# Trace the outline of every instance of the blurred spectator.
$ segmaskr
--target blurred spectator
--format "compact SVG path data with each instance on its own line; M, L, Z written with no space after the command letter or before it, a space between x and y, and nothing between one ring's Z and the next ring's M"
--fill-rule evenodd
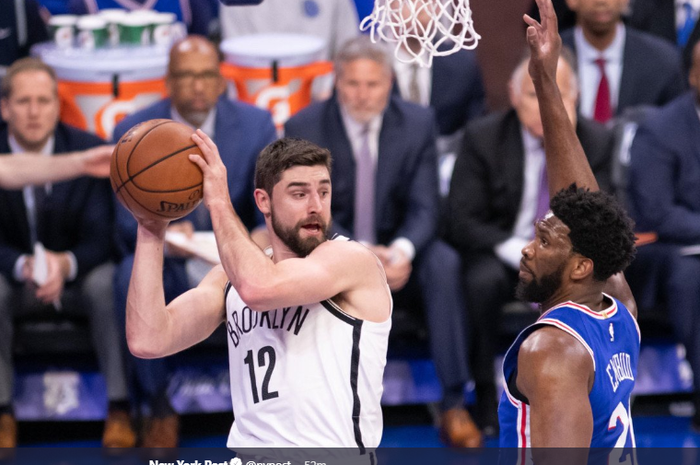
M202 130L212 138L219 148L223 161L228 166L229 189L236 211L250 231L265 223L254 202L253 176L257 154L277 137L269 112L246 104L229 100L223 94L225 83L219 71L219 55L214 45L201 36L190 36L174 45L171 51L166 83L169 97L125 118L115 129L113 139L117 140L135 124L151 119L168 118ZM144 395L151 413L142 442L143 448L177 447L179 419L166 393L169 379L167 359L142 360L128 355L130 367L133 372L136 390ZM121 324L122 341L124 341L126 299L133 262L137 228L137 220L119 203L117 209L117 227L119 239L126 257L118 265L115 282L115 305ZM166 253L164 265L164 285L167 302L198 284L205 272L192 255L172 245ZM194 231L213 230L208 212L203 204L182 221L171 224L168 230L189 233ZM256 231L259 242L265 241L265 229Z
M396 296L422 294L432 353L443 390L442 411L440 420L443 437L451 446L476 447L482 444L481 434L464 408L463 391L467 381L465 312L459 279L461 264L456 252L436 237L438 214L437 160L435 142L435 122L432 111L390 95L393 84L392 59L383 46L372 44L369 37L362 36L349 42L340 50L336 59L336 95L329 100L313 104L292 117L285 126L286 135L307 139L332 151L334 165L332 174L333 192L332 210L335 231L365 243L383 263L389 285Z
M700 431L700 314L698 310L700 306L700 258L697 245L700 245L700 118L698 112L700 101L700 45L695 45L693 52L693 59L689 77L691 90L650 115L638 128L631 150L628 191L630 210L639 230L657 232L658 243L639 248L641 253L653 254L661 260L672 260L672 265L667 268L666 274L660 274L667 289L667 303L670 316L678 336L686 348L686 356L692 367L695 389L694 401L696 413L692 420L692 427ZM665 246L659 250L655 250L657 246Z
M134 447L135 439L128 414L127 390L117 327L112 306L112 288L113 266L110 262L113 221L110 186L106 180L79 178L72 181L26 188L22 191L0 191L0 447L16 447L16 426L11 405L13 378L12 350L13 316L60 311L87 314L100 368L106 380L109 406L103 437L104 447ZM18 153L31 152L38 156L49 156L98 146L104 143L97 137L58 122L59 104L55 74L51 68L36 59L27 58L14 62L2 82L0 107L7 127L0 132L0 153Z
M481 72L475 51L463 49L454 54L434 57L431 67L422 67L417 63L406 63L412 56L421 54L420 44L416 38L410 36L399 51L399 57L394 59L394 67L398 90L403 99L424 106L429 106L434 109L438 130L437 144L440 170L440 191L443 196L447 195L450 177L456 156L462 145L465 125L468 121L485 113L485 95ZM416 19L424 27L428 28L431 18L426 8L421 8ZM440 45L440 51L451 48L451 43ZM408 9L407 2L403 8Z
M580 114L601 122L606 122L629 107L645 104L658 106L666 103L683 92L686 86L677 49L666 41L624 25L621 19L623 11L627 8L628 0L567 0L568 5L577 15L577 26L562 33L562 42L576 52L578 59L578 73L581 88L580 103Z
M46 24L40 14L40 7L36 0L6 0L0 10L0 78L4 75L7 67L11 65L15 60L28 56L30 48L34 44L48 40L48 34Z
M264 0L261 4L250 6L221 6L220 19L223 39L245 35L258 34L285 33L307 34L320 37L326 41L326 50L322 59L331 60L346 41L359 35L358 16L351 0Z
M154 1L150 0L68 0L69 9L70 13L79 15L88 14L95 14L100 10L113 8L130 10L141 10L145 9L176 14L177 21L184 23L189 33L208 36L211 24L215 17L216 12L212 12L208 0L158 0Z
M629 17L628 24L633 28L650 33L668 40L677 46L682 53L684 69L688 71L691 64L693 47L700 37L700 30L697 19L700 12L700 1L696 0L635 0L632 5L632 11Z
M546 180L542 125L534 85L527 70L529 59L524 59L517 67L511 77L509 90L512 109L504 113L493 114L470 123L467 128L464 147L456 162L449 195L450 229L449 238L461 254L465 269L464 280L472 339L470 364L476 385L477 405L476 420L488 433L494 434L498 427L494 361L499 345L499 330L503 305L514 300L522 249L534 236L534 221L545 214L549 206L549 196ZM563 52L558 65L557 80L567 111L601 187L608 186L612 137L604 127L592 121L576 116L578 85L571 58L567 61Z

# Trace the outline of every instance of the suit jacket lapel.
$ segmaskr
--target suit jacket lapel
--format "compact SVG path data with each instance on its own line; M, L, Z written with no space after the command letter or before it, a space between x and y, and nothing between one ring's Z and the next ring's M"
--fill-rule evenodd
M524 161L525 155L522 137L521 126L514 110L511 110L506 117L506 122L502 139L502 149L500 152L503 156L503 162L499 168L503 169L506 181L505 189L509 200L508 204L512 214L516 217L519 210L524 183Z
M629 39L629 34L626 28L626 34L623 59L623 66L620 80L618 104L613 110L613 114L619 114L618 109L629 107L634 98L636 91L634 84L635 80L634 77L637 73L637 61L639 57L634 48L634 44Z
M700 120L695 103L695 94L691 93L686 97L684 102L686 119L688 126L688 137L685 146L695 147L691 152L700 160L700 152L695 148L700 147Z
M402 156L396 156L397 149L401 151L401 146L403 127L402 119L396 106L393 106L391 99L383 117L381 131L379 136L378 153L375 187L375 225L379 225L379 215L384 209L386 204L391 197L392 186L396 177L400 175Z

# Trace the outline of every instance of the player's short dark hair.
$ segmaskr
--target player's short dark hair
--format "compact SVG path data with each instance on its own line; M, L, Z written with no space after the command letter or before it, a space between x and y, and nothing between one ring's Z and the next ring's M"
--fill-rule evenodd
M615 198L604 192L578 188L575 183L560 191L551 199L550 206L553 214L570 228L569 236L574 251L592 260L594 264L594 279L601 281L607 280L612 275L625 270L634 258L636 252L633 222Z
M322 148L313 143L303 139L286 137L271 143L262 150L257 159L255 173L255 187L263 189L271 196L274 187L280 180L284 171L295 166L309 166L324 165L331 173L331 155L328 149Z

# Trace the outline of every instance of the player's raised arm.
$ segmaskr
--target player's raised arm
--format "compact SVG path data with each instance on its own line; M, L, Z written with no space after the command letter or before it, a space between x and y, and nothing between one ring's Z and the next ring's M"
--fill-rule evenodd
M533 80L538 100L544 134L544 140L550 197L573 183L580 187L586 187L595 192L599 188L574 128L567 114L556 80L556 70L561 51L561 39L558 32L557 18L551 0L537 0L541 18L541 23L524 14L524 20L528 24L527 39L531 54L529 65L529 72Z
M558 32L557 19L551 0L536 0L540 11L541 23L524 14L524 20L528 24L527 39L531 54L529 65L529 71L535 86L542 121L550 198L558 192L574 183L579 187L597 191L599 187L574 128L569 119L556 82L556 70L561 50L561 39ZM636 303L623 274L619 273L610 277L604 290L623 302L631 313L636 317L637 313Z
M186 292L166 306L163 285L163 255L165 231L169 222L162 221L138 219L139 223L134 261L127 299L126 318L126 333L129 349L135 356L143 358L154 358L163 357L178 352L206 339L224 319L224 300L227 277L220 266L213 268L197 287Z
M20 189L27 185L34 185L64 181L76 177L88 175L98 177L108 177L110 162L113 147L108 145L94 147L85 151L57 156L47 157L31 154L24 156L0 156L0 187L7 189Z

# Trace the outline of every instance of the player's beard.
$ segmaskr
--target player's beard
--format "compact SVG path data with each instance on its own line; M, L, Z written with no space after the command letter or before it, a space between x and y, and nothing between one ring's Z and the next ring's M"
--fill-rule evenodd
M284 226L278 222L273 210L271 213L273 230L280 239L293 253L302 258L308 256L318 245L327 240L327 232L331 225L331 220L327 223L318 215L312 215L300 221L294 226L289 228ZM313 222L318 223L321 229L321 233L320 237L309 237L302 239L300 232L304 224L312 223Z
M563 262L555 271L538 279L533 274L533 278L529 283L525 283L523 280L519 280L516 290L516 297L522 301L536 303L542 303L549 300L561 286L566 263Z

